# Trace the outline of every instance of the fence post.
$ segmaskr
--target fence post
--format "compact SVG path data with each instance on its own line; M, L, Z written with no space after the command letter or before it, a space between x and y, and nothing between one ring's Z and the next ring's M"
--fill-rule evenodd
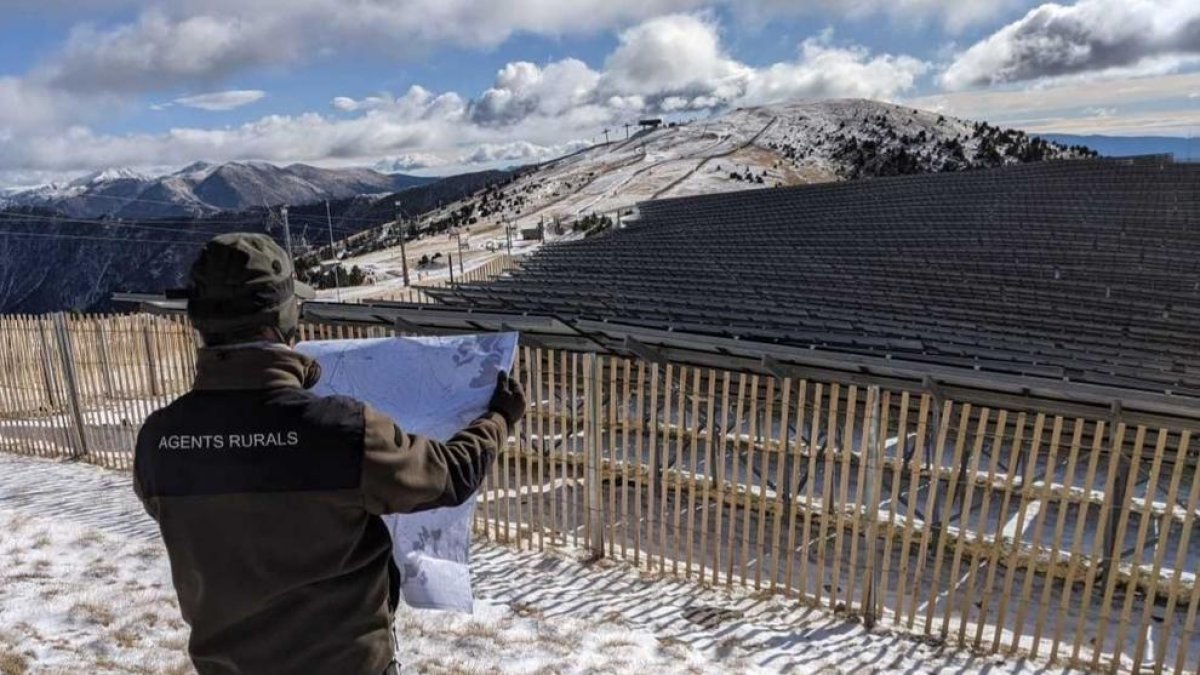
M601 463L602 465L602 397L600 367L600 357L593 353L584 354L586 454L586 485L587 523L590 536L589 545L593 559L604 558L604 529L605 515L603 509Z
M57 345L60 353L67 393L67 404L76 429L76 451L72 455L73 460L89 455L87 444L82 407L80 402L74 355L71 343L68 324L63 313L56 313L53 317Z
M111 361L108 341L109 337L105 325L105 318L98 318L96 322L96 342L101 369L102 379L105 389L105 395L111 398L116 398L116 388L114 384L112 359Z
M1111 498L1113 507L1110 511L1107 521L1104 525L1107 548L1100 553L1100 567L1099 580L1106 581L1113 568L1119 565L1124 542L1117 540L1118 522L1128 496L1126 492L1127 482L1124 478L1131 469L1131 460L1123 452L1123 444L1117 440L1117 430L1123 420L1122 407L1119 401L1114 401L1111 406L1109 434L1110 451L1117 454L1117 478Z
M151 395L159 397L162 393L158 373L158 369L156 361L156 351L154 348L154 340L152 334L151 323L146 323L143 327L143 338L148 370L147 371L148 378L151 390Z
M866 562L863 602L864 625L869 629L874 628L878 615L878 601L876 590L880 582L877 558L879 515L877 487L883 470L880 438L881 400L880 387L870 385L868 392L866 455L861 459L867 463L866 482L862 489L862 501L865 508L867 518L865 531L867 540L865 548Z
M54 369L50 354L51 350L50 343L46 334L46 326L43 320L35 317L34 320L38 327L41 348L40 353L40 359L42 367L43 382L50 410L58 409L59 401L55 384Z

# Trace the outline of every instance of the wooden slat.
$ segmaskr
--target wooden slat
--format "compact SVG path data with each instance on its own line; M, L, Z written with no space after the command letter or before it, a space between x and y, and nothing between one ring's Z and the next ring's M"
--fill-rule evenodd
M868 449L868 426L875 402L870 398L872 389L868 387L868 393L862 418L862 424L847 441L849 451L854 447L854 437L859 438L857 463L853 492L847 496L848 501L843 503L866 506L864 498L868 478L867 469L870 453ZM856 592L856 582L859 575L858 550L863 521L861 510L857 510L851 522L849 557L847 566L846 605L848 609L852 608ZM859 424L859 418L855 417L855 426Z
M712 510L710 496L714 473L714 438L715 429L714 422L717 376L716 372L712 369L707 370L707 400L705 428L704 480L702 488L702 495L701 502L703 509L701 513L700 538L700 559L702 563L708 560L708 541L709 511ZM719 566L718 562L714 561L712 565L714 577ZM706 577L702 566L699 580L703 583ZM713 548L719 551L719 541ZM717 506L716 510L721 510L724 506Z
M766 559L775 557L774 544L766 541L766 529L767 518L766 507L768 501L767 497L770 453L764 452L760 454L759 470L759 492L757 520L755 570L754 588L759 591L762 587L762 574ZM759 431L760 443L769 446L776 442L773 431L774 419L775 378L767 379L766 405ZM785 411L790 400L785 400L783 406Z
M539 427L538 445L542 456L553 458L553 448L559 433L565 437L565 430L559 422L559 415L556 404L558 388L555 359L553 353L542 356L539 349L535 358L529 362L539 369L544 362L546 371L544 380L546 388L544 395L546 410L546 435L541 435L541 427ZM548 478L548 516L551 544L557 544L559 532L565 532L560 516L558 504L560 491L565 489L555 474L553 465L551 465Z
M895 462L891 475L891 480L887 498L888 508L887 532L894 531L899 508L898 503L901 482L904 475L902 461L907 442L907 430L910 400L909 392L901 392L897 425L896 442L894 446ZM889 536L884 539L882 560L881 581L878 597L887 602L890 583L891 561L893 554L894 537ZM885 443L890 436L890 412L892 405L892 393L884 390L881 407L885 418L880 422L881 434L881 442ZM893 620L899 617L898 607L893 616ZM897 603L902 602L902 595L897 595ZM901 555L907 555L906 548Z
M924 632L930 636L937 609L937 602L942 590L940 586L941 575L946 549L943 539L947 532L946 527L955 505L958 482L963 472L961 464L965 446L971 409L971 403L960 404L961 411L951 461L952 470L944 498L941 502L934 534L936 546L933 568L933 579L926 612ZM956 580L950 579L950 585L954 584ZM941 632L945 634L944 626Z
M643 449L645 410L645 377L646 363L639 361L637 371L637 384L635 388L637 395L637 401L636 414L638 431L636 441L636 459L639 464L643 463ZM636 498L635 505L636 515L634 523L634 565L640 564L640 558L643 544L642 537L644 519L643 514L643 506L644 496L642 480L642 473L639 471L635 479ZM653 370L651 375L654 381L657 377L657 371Z
M909 609L908 628L913 629L915 614L920 598L921 583L926 567L929 547L934 528L929 525L933 517L940 485L939 474L931 474L924 511L924 526L921 533L912 598ZM946 423L952 410L952 402L946 401L943 405L943 410L940 416L940 423L935 424L936 437L932 467L941 468L949 425ZM927 609L927 614L932 611L932 604ZM928 631L930 624L926 623L924 630Z
M972 478L978 474L984 442L987 434L991 410L985 407L980 410L967 470L971 479L967 480L962 499L958 504L958 527L961 534L970 531L970 518L976 481ZM966 540L966 536L958 536L955 544L950 576L948 581L949 591L945 606L940 633L948 636L951 617L958 608L956 604L958 587L961 583L960 574ZM970 612L958 612L960 642L965 633L966 619ZM970 418L963 417L964 428L960 430L960 443L965 445L968 441L965 437L966 425ZM976 531L983 531L982 522L977 522ZM971 560L967 562L974 569L975 561ZM969 573L967 583L974 575ZM971 594L969 588L966 596Z
M1189 545L1192 541L1192 532L1196 525L1196 507L1200 506L1200 471L1192 470L1192 489L1188 493L1187 511L1180 533L1180 543L1175 551L1175 572L1171 572L1171 579L1167 595L1170 600L1166 605L1166 613L1163 617L1163 634L1159 637L1154 654L1154 675L1162 675L1166 662L1166 650L1171 642L1171 634L1175 628L1175 613L1178 598L1182 597L1180 586L1184 571L1188 566ZM1184 430L1180 438L1180 449L1177 454L1178 458L1186 458L1188 454L1188 445L1191 439L1190 431ZM1188 651L1181 646L1188 644L1189 635L1183 634L1180 642L1181 648L1177 652ZM1200 584L1195 584L1193 591L1193 606L1196 597L1200 597Z
M1014 544L1020 541L1026 524L1026 515L1031 496L1028 488L1032 483L1045 427L1045 415L1040 413L1035 416L1034 428L1030 441L1030 449L1025 461L1025 467L1021 484L1023 491L1018 497L1018 512L1015 520L1014 535ZM1012 596L1016 570L1019 562L1018 551L1019 547L1014 545L1010 550L1005 566L1007 570L1005 576L992 647L992 652L998 652L1000 648L1001 635L1005 625L1008 601ZM1018 622L1014 628L1011 646L1014 650L1019 643L1022 628ZM1017 598L1018 605L1022 606L1028 602L1028 598ZM1015 466L1010 466L1009 473L1015 473ZM1002 510L1001 514L1007 514L1007 510Z
M659 572L665 572L667 549L668 501L669 483L666 479L666 470L670 456L671 435L667 432L671 426L672 395L674 382L675 367L669 363L664 368L664 384L662 396L661 436L658 461L652 464L659 476L659 504L657 513L658 527L658 536L657 547Z
M1124 423L1118 422L1109 429L1109 461L1107 466L1106 483L1103 491L1105 495L1113 495L1118 475L1117 468L1121 457L1126 428ZM1104 524L1108 522L1108 516L1112 505L1110 499L1106 499L1101 506L1098 519L1099 525L1096 529L1092 551L1099 555L1105 548L1106 528ZM1090 603L1094 601L1093 589L1099 569L1098 565L1088 565L1080 603ZM1082 646L1085 642L1085 627L1089 622L1082 620L1077 625L1070 662L1080 663L1079 657ZM1099 655L1099 644L1095 648L1095 654Z
M1115 539L1110 544L1113 551L1119 552L1125 541L1129 517L1132 510L1132 497L1138 479L1146 432L1146 426L1139 425L1136 429L1132 455L1126 476L1122 476L1126 481L1123 503L1115 505L1119 510ZM1105 583L1103 599L1100 608L1100 621L1097 628L1096 639L1096 647L1093 653L1091 664L1093 670L1099 669L1111 617L1111 610L1118 577L1114 569L1120 562L1118 557L1110 557L1111 563L1105 574ZM1114 659L1119 649L1119 645L1114 647Z
M712 583L715 587L720 582L719 578L722 567L722 541L730 537L722 537L722 518L726 501L726 478L725 443L714 445L714 464L716 505L714 511L715 518L713 548L714 558ZM722 377L721 420L720 428L722 436L726 435L729 425L731 375L729 371L724 371Z
M863 488L860 492L866 493L867 497L862 500L869 518L865 526L865 567L862 602L865 624L868 629L874 629L879 613L878 592L881 584L877 574L878 569L879 507L882 499L883 463L883 451L888 427L890 400L884 397L877 386L871 386L868 391L867 419L864 430L866 440L862 460L867 469L867 481L870 489ZM889 543L893 537L888 536ZM889 509L890 515L895 512Z
M621 433L621 460L624 466L628 466L630 462L630 439L629 432L631 425L631 418L630 405L632 401L630 393L630 383L632 372L632 362L626 358L621 363L623 371L622 376L621 418L623 422ZM630 515L629 508L629 491L627 482L623 480L621 486L620 512L622 533L620 539L620 548L622 557L626 557L628 553ZM703 502L707 505L707 494Z
M757 440L758 423L759 375L751 375L749 394L749 433L745 436L747 452L744 484L748 487L753 484L753 468L754 448L758 445ZM741 528L742 538L738 556L739 576L743 587L748 585L747 563L750 538L750 520L753 507L751 499L752 493L748 488L744 495L744 503L742 509L742 523ZM742 482L739 474L735 471L735 481Z
M621 362L615 356L605 359L609 376L605 388L605 399L607 403L607 442L605 446L608 456L607 462L611 464L617 460L617 450L619 446L618 429L618 408L624 404L625 399L618 399L618 370ZM607 536L608 554L611 558L616 555L617 524L619 520L617 508L617 481L611 479L608 483L608 508L604 516L607 526Z
M646 533L646 551L648 567L653 568L653 551L655 539L654 534L659 517L655 510L656 482L659 464L658 455L658 433L659 429L658 414L659 386L659 364L653 364L651 368L649 417L650 421L649 436L649 451L648 465L650 469L648 477L648 490L645 498L647 502Z
M912 457L908 467L909 471L907 497L908 506L905 519L905 527L902 540L901 553L896 596L897 600L896 616L895 620L897 624L904 622L909 630L914 627L916 604L920 588L919 580L922 574L922 567L914 567L911 576L909 571L912 554L913 535L916 531L916 521L919 498L919 486L921 462L924 456L928 430L928 423L932 398L929 394L922 394L919 405L917 426ZM910 576L914 579L910 596L906 587ZM906 601L911 598L906 622L904 621Z
M1056 659L1063 633L1070 593L1069 592L1071 568L1076 558L1072 554L1061 572L1056 565L1051 568L1052 573L1044 582L1041 604L1049 608L1051 599L1050 593L1060 572L1063 579L1063 585L1055 621L1055 628L1051 640L1050 660ZM1074 425L1066 470L1064 485L1070 488L1076 479L1076 473L1084 429L1086 425L1085 420L1076 418ZM1060 500L1058 507L1058 515L1052 542L1051 560L1058 560L1065 531L1066 517L1070 506ZM1041 644L1042 626L1040 622L1035 632L1034 650Z
M840 388L837 383L830 384L828 415L826 427L826 441L821 447L823 479L821 502L825 509L819 521L817 587L815 598L816 603L820 605L822 591L827 587L826 567L827 547L830 518L826 517L832 504L834 467L836 466L836 455L834 449L835 439L839 421L838 412ZM837 588L832 585L827 586L831 596L830 607L836 604Z
M790 563L793 557L794 545L794 530L795 508L789 508L789 503L794 503L795 479L788 483L788 459L791 458L794 466L796 457L788 452L789 448L795 450L800 435L804 402L804 384L801 380L797 398L798 404L796 414L796 444L791 442L791 394L794 386L790 378L784 378L778 441L781 453L777 459L775 483L776 501L777 506L772 525L771 543L773 563L770 576L770 587L772 592L777 592L782 577L785 572L784 557ZM790 539L785 545L781 537L785 509L791 519ZM785 491L788 499L784 499Z
M675 484L673 508L672 535L671 540L672 574L677 575L680 562L682 501L682 481L676 480ZM681 429L694 428L694 424L689 426L686 421L687 401L686 397L688 381L689 367L681 366L679 370L678 391L678 405L679 425ZM674 462L676 469L682 469L683 457L683 448L686 437L682 436L675 443Z
M692 421L690 425L691 431L689 446L690 454L689 458L688 471L690 475L698 475L698 454L700 418L701 382L703 372L697 367L693 372L693 386L691 416ZM692 574L694 545L695 515L695 502L692 494L689 490L687 505L686 538L686 578L690 579ZM681 509L680 495L677 488L676 496L677 510Z
M1127 586L1124 590L1125 598L1118 621L1116 639L1114 643L1113 658L1110 672L1116 673L1121 662L1121 656L1125 646L1125 641L1130 624L1134 598L1138 595L1138 583L1147 535L1152 515L1152 508L1142 509L1135 537L1135 543L1130 559L1131 569ZM1167 431L1160 428L1151 462L1151 467L1146 486L1146 504L1153 503L1158 484L1167 442Z
M813 543L810 537L813 511L811 506L814 502L815 486L817 479L817 458L824 452L818 450L820 427L822 416L822 403L825 387L824 383L816 383L814 387L813 400L807 447L808 452L805 479L805 503L802 535L800 540L803 554L800 559L800 568L797 586L801 598L809 595L808 584L809 561L812 557ZM818 590L824 580L818 578ZM797 438L797 445L800 446L801 439ZM789 586L791 586L791 578L789 573ZM791 509L793 513L796 507L793 505Z
M524 376L526 391L533 393L533 409L536 415L536 421L527 418L523 420L517 437L521 446L527 450L530 463L527 470L530 481L532 532L536 538L538 550L544 552L546 523L543 521L546 484L543 462L537 462L535 479L535 468L532 464L533 452L533 437L536 431L539 447L544 447L546 435L547 416L546 399L547 391L543 368L543 360L530 358L530 349L526 346L525 351L527 357L522 371Z
M846 405L841 442L838 448L841 456L836 504L849 504L849 482L853 442L855 430L858 387L852 384L847 389ZM842 594L841 581L841 571L843 560L843 551L845 535L845 515L843 509L836 509L834 550L830 584L832 606L836 608ZM847 597L846 608L850 608L850 599Z
M736 528L738 507L735 500L729 507L729 534L726 538L729 546L727 553L726 587L731 588L736 556ZM746 390L746 373L739 373L735 418L732 428L736 438L740 439L742 435L742 423L744 410ZM731 482L736 485L740 483L739 464L740 442L735 442L732 451L730 477Z
M1041 543L1050 502L1052 498L1050 490L1055 478L1064 420L1061 416L1054 416L1045 476L1039 489L1039 510L1035 520L1033 539L1036 548L1045 550ZM1030 653L1034 658L1039 652L1041 639L1047 617L1050 610L1049 593L1053 586L1054 565L1050 565L1043 581L1042 600L1036 604L1037 611ZM1026 573L1021 597L1030 597L1026 589L1031 589L1034 575L1033 570L1029 569ZM1058 547L1057 542L1052 542L1053 560L1057 560ZM1024 626L1024 613L1018 613L1018 626Z
M570 353L570 388L569 392L571 431L571 443L568 450L573 454L578 455L580 451L579 440L581 436L582 420L579 414L581 359L579 353ZM573 463L569 482L571 498L569 502L570 524L573 546L579 548L580 518L579 510L582 496L575 466ZM585 517L583 521L586 528L587 521Z
M1150 587L1143 602L1143 611L1139 620L1136 640L1132 656L1133 665L1132 672L1140 672L1144 661L1147 638L1152 626L1152 609L1156 603L1161 573L1168 547L1168 541L1173 521L1170 515L1177 505L1177 500L1184 470L1188 464L1186 442L1182 438L1175 454L1166 497L1166 508L1158 523L1159 535L1155 547L1150 578ZM1130 594L1136 591L1136 587L1131 585ZM1162 455L1162 450L1158 450L1155 454ZM1167 430L1160 430L1160 434L1165 434Z
M968 573L967 584L968 593L964 594L958 638L959 644L966 644L966 628L971 619L974 607L985 607L987 589L982 593L978 604L975 599L977 588L976 577L982 566L987 566L989 571L988 587L995 576L990 573L995 569L991 554L973 560ZM997 415L992 438L990 457L987 472L987 485L993 485L998 471L1000 458L1003 454L1005 437L1008 421L1008 411L1000 410ZM993 490L984 489L978 520L978 532L983 533L988 531L991 499ZM974 644L978 644L982 637L982 628L986 621L986 610L982 610L976 622L976 629L973 639ZM1017 454L1013 451L1010 455L1010 468L1012 460ZM993 546L993 551L998 553L999 546ZM998 535L999 531L992 534Z

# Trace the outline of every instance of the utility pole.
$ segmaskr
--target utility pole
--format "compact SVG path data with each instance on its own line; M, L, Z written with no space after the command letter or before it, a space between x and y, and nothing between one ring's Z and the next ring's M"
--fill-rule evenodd
M400 231L400 241L403 282L406 288L410 286L410 280L407 260L405 243L406 235L406 229L403 224L401 209L402 202L399 200L395 200L396 224Z
M605 144L607 145L609 142L609 134L610 130L606 127L603 131L605 138Z
M288 216L288 208L286 205L281 207L281 214L285 235L285 243L287 252L289 259L293 266L293 273L295 273L294 264L294 260L292 248L292 241Z
M462 240L462 236L461 232L456 232L454 235L457 242L457 248L459 256L459 263L460 275L464 274L463 261L464 253L463 255L464 246ZM451 263L451 269L453 266Z
M330 252L335 264L334 272L336 291L336 298L339 303L341 301L340 290L340 276L341 266L335 249L332 224L329 201L325 200L330 247Z
M627 121L624 125L626 133L626 140L628 140L630 136L630 129L632 125L629 123Z
M506 247L508 255L511 256L512 250L512 227L508 224L506 219L502 219L503 224L506 237Z
M448 261L449 279L451 285L454 285L454 265L453 254L447 254Z

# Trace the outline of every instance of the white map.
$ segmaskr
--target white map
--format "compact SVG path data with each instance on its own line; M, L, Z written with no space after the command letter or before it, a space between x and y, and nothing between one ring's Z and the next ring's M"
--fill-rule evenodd
M499 370L511 370L516 357L517 333L468 336L320 341L301 343L296 349L316 359L322 366L322 377L313 392L322 395L340 394L363 400L390 417L405 431L445 441L483 413L492 394ZM394 559L402 574L401 594L408 605L419 608L473 611L473 601L468 567L472 518L475 504L474 497L465 505L413 514L383 516L392 535Z

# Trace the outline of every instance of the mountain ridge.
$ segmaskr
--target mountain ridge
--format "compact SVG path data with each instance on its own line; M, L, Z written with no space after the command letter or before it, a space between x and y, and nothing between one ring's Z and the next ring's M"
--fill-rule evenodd
M198 161L172 173L150 176L129 168L113 167L90 173L65 183L56 183L12 193L4 198L8 206L45 208L73 218L119 218L128 219L205 216L225 211L236 211L254 207L312 203L328 199L344 199L366 194L383 194L431 183L438 179L399 174L386 174L365 168L327 169L296 163L282 167L264 162L229 162L218 164Z

